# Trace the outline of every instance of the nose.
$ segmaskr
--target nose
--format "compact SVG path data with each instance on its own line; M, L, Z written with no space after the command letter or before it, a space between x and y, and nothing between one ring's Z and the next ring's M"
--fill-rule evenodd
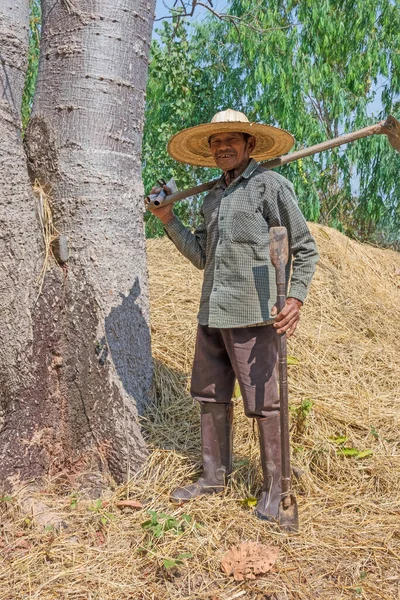
M227 150L231 150L231 147L229 143L225 141L221 141L218 145L217 147L217 151L220 152L226 151Z

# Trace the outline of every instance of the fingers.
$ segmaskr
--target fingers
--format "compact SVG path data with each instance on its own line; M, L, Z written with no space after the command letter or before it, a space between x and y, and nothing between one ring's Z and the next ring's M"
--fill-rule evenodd
M277 308L276 305L274 305L271 310L271 316L276 316L277 312Z
M277 329L277 333L280 335L285 333L289 338L293 334L297 327L300 317L299 315L296 315L288 322L284 325L278 324L281 325Z
M168 186L164 185L163 188L157 187L155 186L150 190L149 195L159 195L162 189L165 191L166 196L171 195L172 191ZM145 205L147 206L151 205L155 207L155 208L159 208L157 206L150 202L147 195L145 199Z
M274 328L276 329L278 334L286 333L287 337L289 337L293 334L297 327L298 322L300 318L300 311L301 303L295 299L289 298L286 302L285 306L275 318Z
M293 335L297 327L299 320L298 318L297 321L294 322L293 325L289 326L288 330L286 332L286 337L289 338Z

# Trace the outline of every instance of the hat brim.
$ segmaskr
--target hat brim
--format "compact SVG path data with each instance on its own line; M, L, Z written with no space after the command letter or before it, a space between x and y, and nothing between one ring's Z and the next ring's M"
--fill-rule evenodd
M180 162L196 166L211 167L217 166L210 150L208 142L210 135L227 132L240 132L255 136L256 144L251 157L258 162L278 157L288 152L294 146L294 139L292 135L283 129L263 124L235 121L203 124L186 129L173 136L167 145L167 150L171 157Z

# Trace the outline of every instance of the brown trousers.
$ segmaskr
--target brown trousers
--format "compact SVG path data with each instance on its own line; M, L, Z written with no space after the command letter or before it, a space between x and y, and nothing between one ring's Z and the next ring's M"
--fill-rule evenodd
M278 359L277 333L272 325L242 328L220 329L199 325L198 327L191 383L191 394L195 400L202 402L223 403L230 404L233 395L235 379L238 380L243 399L245 414L249 417L267 417L273 412L279 411L279 397L275 367Z

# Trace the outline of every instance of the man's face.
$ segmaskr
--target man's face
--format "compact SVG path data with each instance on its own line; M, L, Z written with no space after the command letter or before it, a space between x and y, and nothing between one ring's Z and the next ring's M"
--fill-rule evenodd
M209 141L209 145L211 153L215 160L217 166L225 172L240 168L249 161L250 155L254 149L255 145L255 137L249 137L247 141L241 132L227 132L212 135Z

